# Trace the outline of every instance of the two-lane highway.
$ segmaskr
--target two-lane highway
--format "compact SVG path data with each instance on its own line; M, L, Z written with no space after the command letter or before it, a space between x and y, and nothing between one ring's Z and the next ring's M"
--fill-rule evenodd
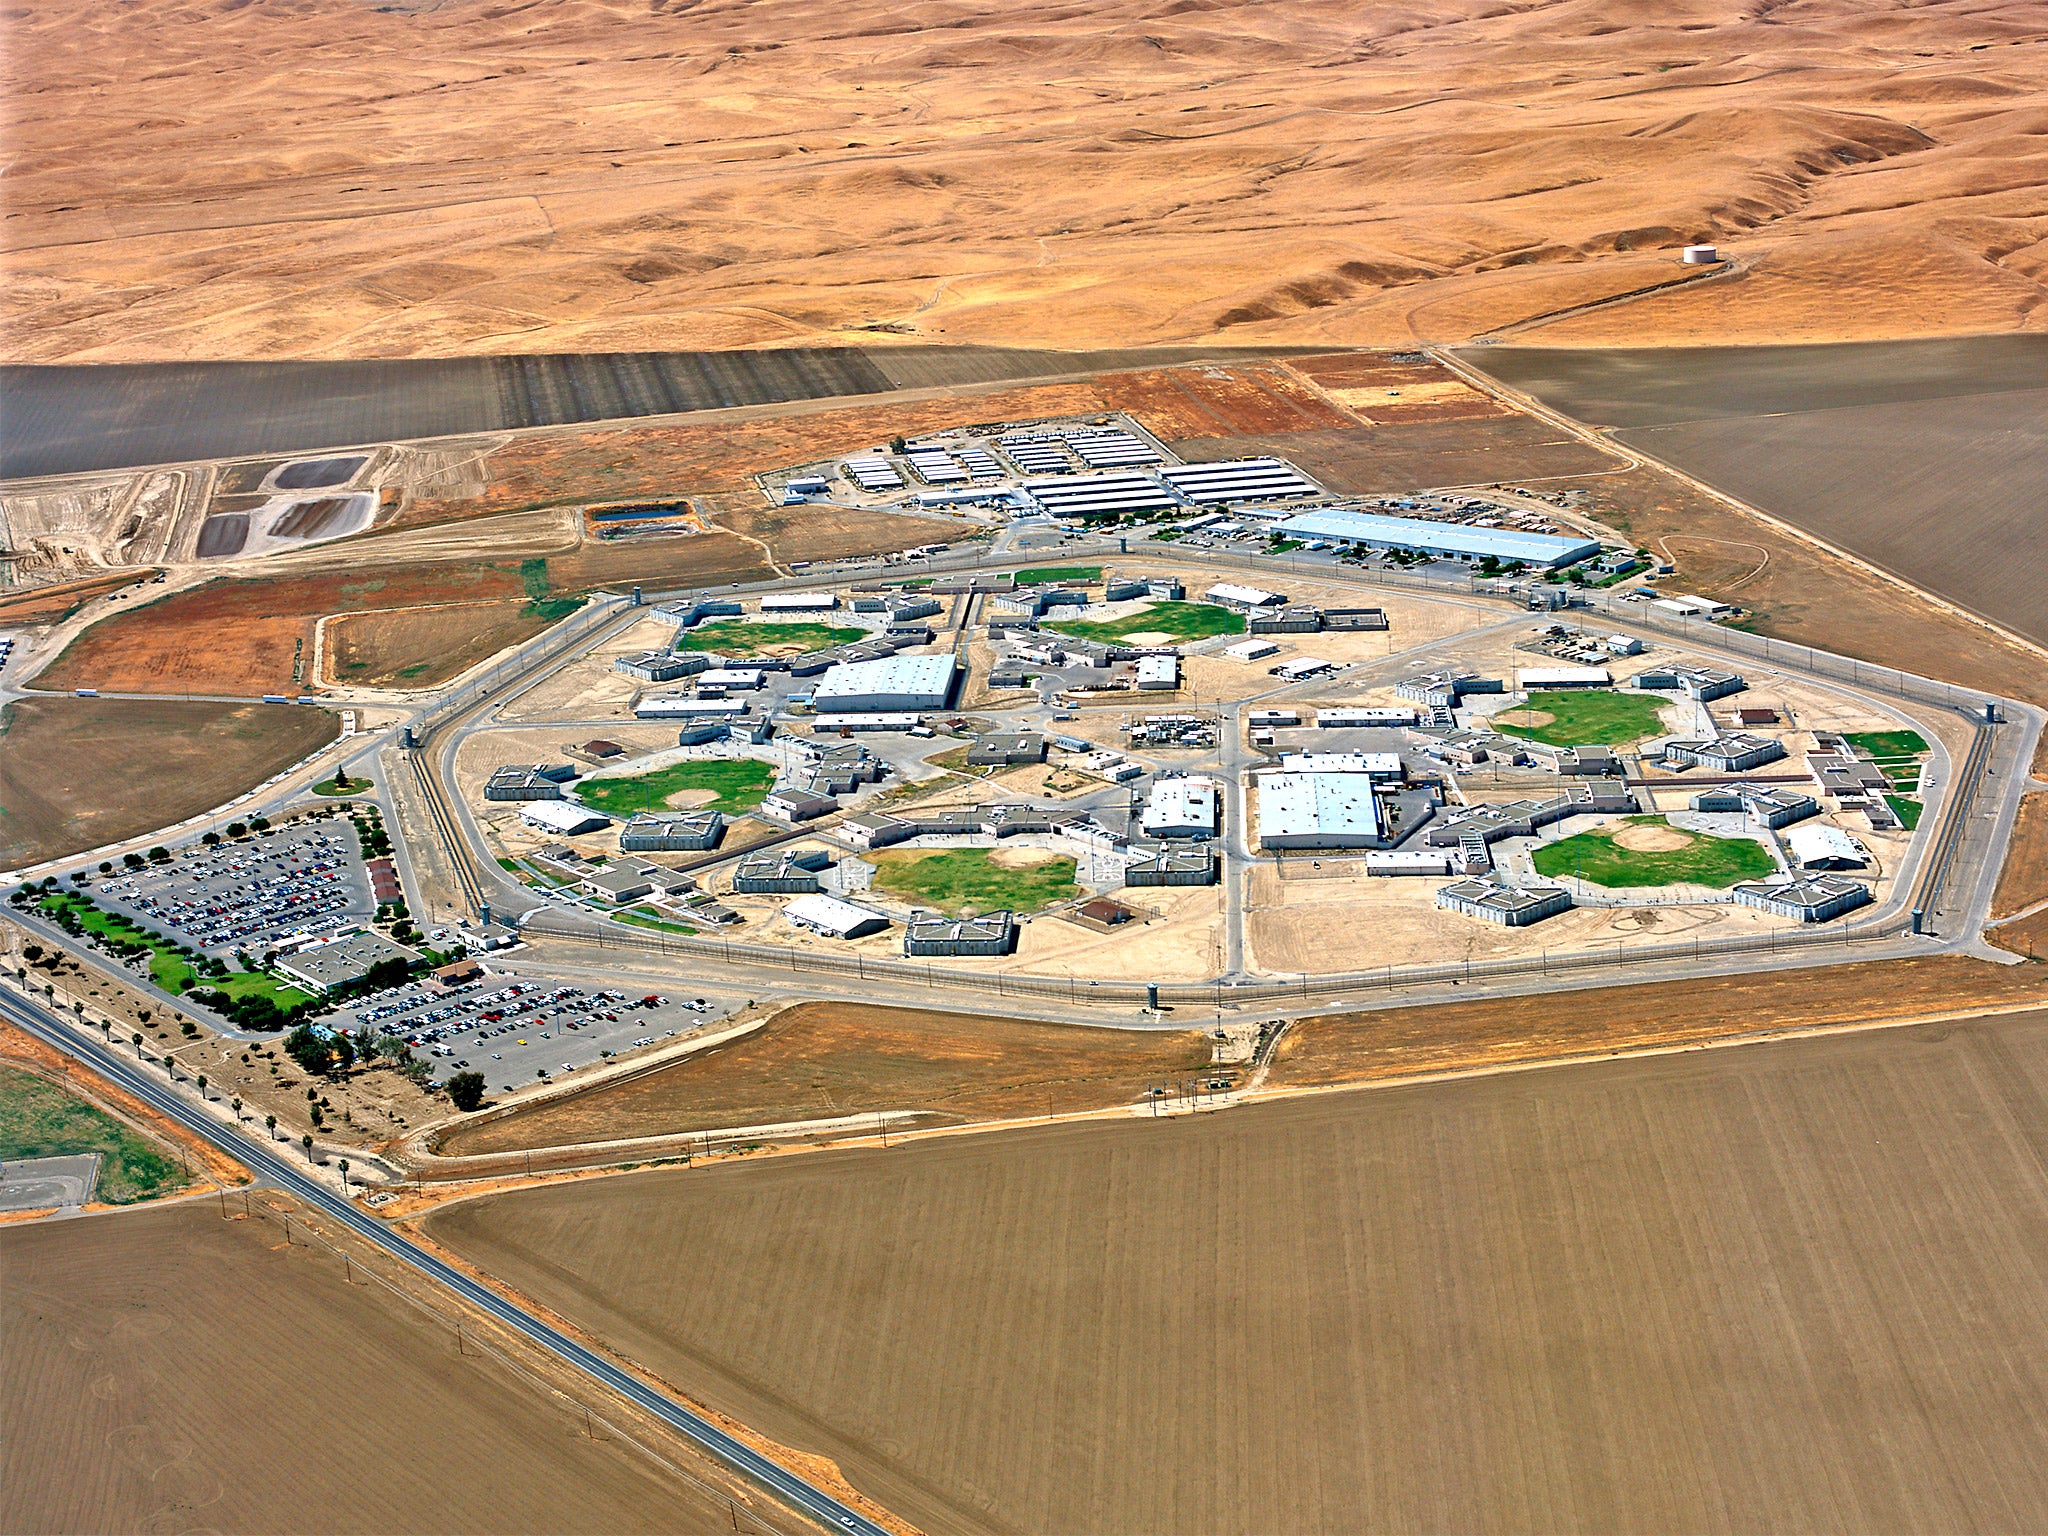
M828 1526L869 1536L888 1536L882 1527L485 1286L447 1264L301 1172L287 1157L218 1123L111 1048L72 1031L38 1005L7 990L0 990L0 1014L47 1044L84 1062L98 1073L170 1117L261 1177L321 1211L597 1382L653 1414L713 1456L796 1509Z

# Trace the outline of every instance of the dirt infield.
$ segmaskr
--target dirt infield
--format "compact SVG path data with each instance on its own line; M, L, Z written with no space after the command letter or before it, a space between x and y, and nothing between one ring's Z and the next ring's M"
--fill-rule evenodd
M433 1236L763 1431L835 1457L861 1489L929 1529L1157 1532L1553 1529L2025 1529L2048 1522L2048 1472L2033 1453L2048 1385L2048 1283L2034 1261L2048 1179L2032 1149L2048 1134L2048 1016L2033 1016L1335 1095L1173 1121L1080 1125L619 1178L468 1203L430 1218Z
M450 1330L377 1284L347 1283L340 1260L323 1248L285 1244L276 1220L224 1220L211 1202L103 1217L0 1230L0 1351L7 1387L0 1395L0 1439L7 1447L7 1475L0 1479L0 1527L12 1531L206 1530L255 1533L316 1528L341 1532L546 1530L602 1532L733 1529L725 1501L661 1471L622 1441L585 1438L581 1417L484 1356L458 1356Z
M459 1123L435 1147L444 1156L459 1156L829 1117L879 1110L912 1109L960 1122L1133 1103L1149 1085L1186 1077L1209 1061L1209 1043L1199 1031L1117 1031L952 1014L818 1002L788 1008L751 1036L641 1077L469 1127Z
M336 738L340 723L330 711L292 705L239 705L201 702L23 698L6 707L0 729L0 867L18 867L113 842L182 820L228 800Z
M1560 429L1527 416L1494 414L1470 419L1432 420L1330 430L1174 440L1170 446L1188 461L1207 462L1267 453L1288 458L1330 490L1344 494L1375 495L1453 485L1513 483L1600 472L1613 467L1614 459Z
M326 681L373 687L420 688L453 678L477 662L543 632L560 618L520 598L431 608L340 615L329 622L324 632Z

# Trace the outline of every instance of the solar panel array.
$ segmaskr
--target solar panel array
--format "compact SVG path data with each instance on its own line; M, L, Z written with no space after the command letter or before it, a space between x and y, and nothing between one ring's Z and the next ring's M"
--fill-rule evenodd
M1069 438L1069 445L1090 468L1107 469L1157 464L1162 462L1160 453L1130 433L1122 431L1107 431L1099 433Z
M1188 500L1197 504L1211 504L1231 501L1318 496L1321 490L1282 459L1256 458L1230 462L1176 466L1161 470L1161 478Z
M957 450L955 456L973 479L1001 478L1006 472L999 460L985 449L971 447Z
M878 454L853 456L844 461L843 468L859 489L870 492L904 489L904 481L887 459Z
M967 471L951 456L941 449L910 450L907 457L912 470L927 483L934 485L958 484L968 480Z
M1071 472L1071 463L1057 442L1041 440L1004 438L1001 445L1009 456L1025 474L1059 474Z
M1176 505L1175 498L1150 477L1138 473L1120 474L1111 473L1058 479L1025 481L1023 489L1044 509L1055 516L1084 518L1112 516L1124 513L1170 509Z

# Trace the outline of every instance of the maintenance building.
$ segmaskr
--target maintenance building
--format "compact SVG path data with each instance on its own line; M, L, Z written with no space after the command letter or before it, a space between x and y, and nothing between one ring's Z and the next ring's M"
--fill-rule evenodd
M1220 794L1215 780L1200 776L1155 779L1140 817L1140 825L1146 836L1157 838L1207 838L1216 836L1220 823Z
M813 691L813 705L820 714L887 713L945 709L949 706L957 674L957 660L951 652L927 656L899 656L833 666Z
M1385 841L1385 825L1368 774L1349 772L1282 772L1259 775L1257 810L1259 843L1267 849L1326 849L1374 847Z
M1835 870L1864 868L1869 862L1865 853L1843 829L1826 823L1795 826L1787 834L1785 840L1792 864L1801 869Z
M884 930L890 925L890 919L878 912L823 894L805 894L797 897L782 909L782 915L794 925L807 929L822 936L848 940Z
M575 836L604 829L612 824L610 816L564 801L535 801L522 807L521 816L527 823L560 836Z

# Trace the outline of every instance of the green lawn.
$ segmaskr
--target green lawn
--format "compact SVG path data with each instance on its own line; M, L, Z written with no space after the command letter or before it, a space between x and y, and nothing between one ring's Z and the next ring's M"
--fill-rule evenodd
M640 909L615 912L613 916L616 921L639 927L687 936L693 936L699 931L693 927L660 918Z
M0 1066L0 1158L10 1163L20 1159L100 1153L102 1160L94 1199L111 1204L130 1204L180 1187L186 1182L180 1168L127 1125L42 1078Z
M369 793L374 787L370 781L358 775L352 775L345 786L338 786L333 778L312 785L312 793L326 797L355 796Z
M50 915L68 906L86 931L147 945L151 949L150 978L164 990L178 996L197 986L212 987L233 996L260 995L269 997L281 1007L312 1001L311 995L266 973L234 970L219 978L204 977L169 939L138 926L118 914L105 911L81 894L60 891L44 896L38 905Z
M1553 717L1546 723L1532 726L1507 723L1497 714L1488 723L1501 733L1556 746L1600 745L1626 746L1663 732L1658 699L1602 689L1583 690L1541 690L1530 693L1527 708Z
M1247 625L1243 616L1215 605L1183 602L1159 601L1120 619L1105 621L1072 620L1046 623L1044 628L1079 638L1111 643L1138 633L1163 633L1181 641L1220 635L1244 634Z
M797 646L807 650L822 650L868 638L866 629L813 621L761 621L737 618L714 621L682 633L677 640L678 649L744 655L755 654L770 646Z
M1887 804L1898 816L1903 826L1909 831L1916 830L1924 809L1922 802L1896 794L1886 794L1885 799Z
M1538 873L1548 876L1573 876L1611 888L1649 887L1683 883L1723 889L1743 881L1761 879L1777 871L1776 863L1760 843L1744 839L1733 839L1680 831L1689 841L1681 848L1657 852L1627 849L1614 842L1614 834L1629 826L1669 827L1662 816L1634 816L1599 829L1535 847L1531 859Z
M1095 583L1101 580L1103 569L1099 566L1077 566L1030 568L1015 573L1015 580L1018 585L1053 582Z
M1925 756L1930 750L1928 743L1918 732L1908 729L1890 731L1843 733L1845 740L1863 755L1874 760Z
M981 913L1001 909L1030 912L1082 894L1074 879L1077 861L1067 856L1023 868L1007 868L993 861L996 849L954 849L932 852L885 853L875 857L875 886L918 903L958 915L970 907Z
M588 806L611 813L622 814L670 809L669 797L687 790L711 790L716 797L700 807L735 816L758 806L774 783L775 769L769 764L749 759L684 761L646 774L588 779L577 787L578 797Z

